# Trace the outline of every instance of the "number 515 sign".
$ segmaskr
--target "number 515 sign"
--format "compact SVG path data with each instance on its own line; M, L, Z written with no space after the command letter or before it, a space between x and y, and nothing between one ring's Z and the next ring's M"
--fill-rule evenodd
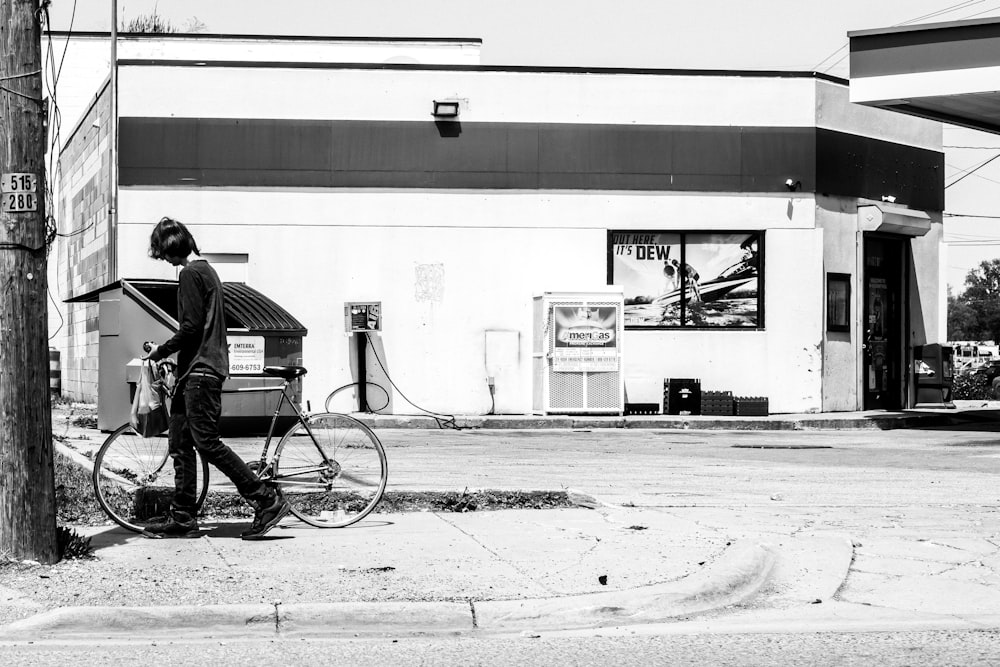
M2 203L1 207L3 212L23 212L36 211L38 207L38 199L37 190L38 176L33 173L24 173L15 172L11 173L3 173L0 182L0 195L2 195Z

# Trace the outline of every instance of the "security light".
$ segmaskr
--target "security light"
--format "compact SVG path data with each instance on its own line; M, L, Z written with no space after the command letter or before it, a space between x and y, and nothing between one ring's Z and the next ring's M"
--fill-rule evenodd
M436 118L453 119L458 117L459 113L459 100L434 100L432 115Z

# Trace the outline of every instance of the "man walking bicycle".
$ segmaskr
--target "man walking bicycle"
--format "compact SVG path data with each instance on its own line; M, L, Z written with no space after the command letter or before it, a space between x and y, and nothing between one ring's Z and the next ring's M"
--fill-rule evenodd
M170 453L175 466L175 492L166 522L149 525L145 531L158 537L195 537L201 534L196 517L197 465L195 450L230 479L240 494L253 506L255 513L251 527L242 533L243 539L258 539L274 527L289 511L289 506L274 489L264 484L242 459L221 440L219 433L222 385L228 375L229 366L222 284L216 272L203 257L190 231L178 221L165 217L155 226L150 238L149 256L182 267L178 279L178 331L173 337L150 352L148 359L158 361L176 352L178 356L178 382L171 405L169 432Z

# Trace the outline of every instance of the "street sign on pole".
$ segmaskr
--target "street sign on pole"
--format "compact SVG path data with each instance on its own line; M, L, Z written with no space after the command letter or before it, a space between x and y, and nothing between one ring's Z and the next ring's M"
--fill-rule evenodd
M0 210L5 213L38 211L37 191L38 175L27 172L12 172L10 173L3 173L0 179Z

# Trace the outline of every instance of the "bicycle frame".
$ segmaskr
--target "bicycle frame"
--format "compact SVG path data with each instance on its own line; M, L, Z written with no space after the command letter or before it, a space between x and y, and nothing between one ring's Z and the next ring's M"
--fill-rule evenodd
M316 441L305 414L294 402L288 394L287 390L291 383L291 380L284 380L281 385L276 385L260 387L248 387L228 389L223 390L223 394L247 392L255 393L281 392L281 396L272 416L268 430L257 466L258 476L263 480L274 480L273 471L270 465L269 454L277 423L283 403L287 403L293 410L299 423L302 424L316 448L322 457L325 464L329 465L330 461L323 450ZM322 466L314 469L299 470L299 474L303 474L323 470Z

